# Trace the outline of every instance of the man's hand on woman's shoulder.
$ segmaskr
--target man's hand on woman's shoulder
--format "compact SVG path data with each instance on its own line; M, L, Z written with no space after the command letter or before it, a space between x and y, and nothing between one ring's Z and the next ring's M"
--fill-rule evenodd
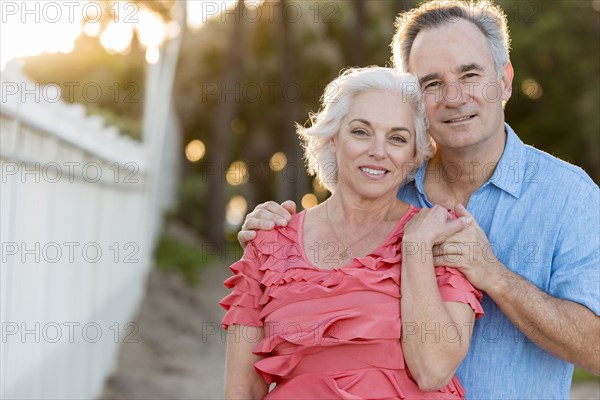
M285 226L292 217L292 214L296 213L296 205L293 201L289 200L284 202L280 205L274 201L270 201L260 204L250 213L246 217L241 230L238 234L238 240L241 246L245 247L247 243L256 237L256 230L272 230L276 225L281 226Z

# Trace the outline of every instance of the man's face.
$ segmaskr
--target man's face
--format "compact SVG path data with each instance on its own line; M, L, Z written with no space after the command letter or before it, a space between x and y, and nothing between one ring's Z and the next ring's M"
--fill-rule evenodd
M464 19L433 29L424 30L416 36L409 58L409 71L418 76L425 99L425 107L430 126L428 131L441 149L468 150L484 150L486 145L495 146L504 130L504 114L502 102L510 97L512 80L512 68L509 63L504 69L500 80L495 69L493 58L486 39L476 26Z

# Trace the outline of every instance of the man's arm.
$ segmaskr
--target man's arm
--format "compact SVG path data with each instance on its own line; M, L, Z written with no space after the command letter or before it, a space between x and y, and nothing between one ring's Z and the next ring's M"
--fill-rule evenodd
M575 302L554 297L544 292L524 278L510 270L488 252L484 256L482 250L491 248L488 239L477 223L473 221L471 225L451 238L452 246L439 246L434 249L435 264L453 266L459 269L474 286L486 292L494 301L508 318L530 339L543 349L561 358L588 370L596 375L600 375L600 317L586 307ZM471 216L462 206L457 206L456 211L457 216ZM469 243L469 246L460 246L461 243Z
M272 201L260 204L250 213L246 217L242 229L237 235L239 243L243 248L250 241L256 237L256 230L272 230L276 225L281 226L285 226L291 218L292 214L296 213L296 205L293 201L289 200L284 202L280 205Z

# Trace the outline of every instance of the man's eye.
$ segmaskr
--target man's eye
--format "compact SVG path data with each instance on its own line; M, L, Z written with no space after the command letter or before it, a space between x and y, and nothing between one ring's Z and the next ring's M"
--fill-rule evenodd
M464 78L474 78L480 76L476 73L468 73L464 75Z
M439 82L435 81L424 84L424 88L425 90L429 89L433 89L439 86L440 84Z

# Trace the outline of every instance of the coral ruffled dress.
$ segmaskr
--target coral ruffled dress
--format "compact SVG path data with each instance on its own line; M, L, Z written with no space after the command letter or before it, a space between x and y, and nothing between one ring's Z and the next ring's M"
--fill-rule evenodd
M405 366L401 343L400 290L401 242L405 224L419 211L412 205L384 242L367 256L353 259L348 265L332 270L318 268L309 262L302 247L302 229L305 212L297 213L286 226L270 231L261 231L253 241L247 245L242 259L231 266L234 275L225 281L226 286L234 290L219 303L227 310L222 322L224 329L233 324L264 327L264 339L258 342L252 352L265 357L254 364L256 370L268 384L276 382L276 386L264 399L461 399L465 392L456 377L440 392L421 392ZM437 281L443 301L463 302L470 305L478 318L484 313L480 305L481 295L456 268L436 268ZM445 334L441 326L439 335Z

